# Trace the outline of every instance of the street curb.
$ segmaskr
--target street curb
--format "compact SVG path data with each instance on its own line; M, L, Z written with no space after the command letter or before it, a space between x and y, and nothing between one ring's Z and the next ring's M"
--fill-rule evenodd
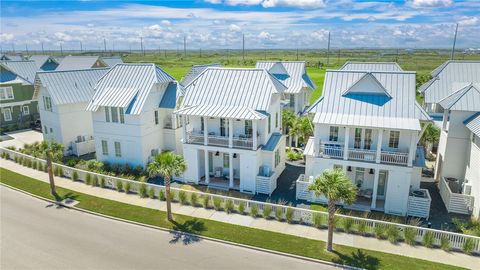
M301 260L332 266L345 269L358 270L364 269L335 263L316 259L288 253L281 252L248 245L223 240L194 234L160 227L124 219L116 217L110 216L73 206L70 206L63 203L36 195L15 187L9 185L4 183L0 183L0 185L36 198L45 201L55 204L59 206L93 215L108 219L145 227L171 233L176 232L186 235L191 236L210 241L225 244L249 249L268 253L276 255L279 255Z

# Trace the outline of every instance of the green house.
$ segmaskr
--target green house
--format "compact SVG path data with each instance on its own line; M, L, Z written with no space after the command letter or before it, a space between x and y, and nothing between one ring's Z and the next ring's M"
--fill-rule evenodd
M0 61L0 127L2 132L10 131L28 128L39 118L38 107L37 101L32 100L34 91L34 82L36 71L38 69L34 61Z

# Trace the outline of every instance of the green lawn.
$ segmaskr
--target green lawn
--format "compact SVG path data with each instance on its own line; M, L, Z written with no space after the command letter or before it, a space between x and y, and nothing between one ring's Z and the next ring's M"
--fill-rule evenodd
M412 269L462 269L462 268L391 254L354 248L345 246L335 245L335 253L325 252L325 243L320 241L230 224L180 215L175 215L175 224L167 221L165 212L141 207L104 199L62 188L57 188L58 195L63 198L69 197L80 202L76 207L108 215L160 227L182 231L243 244L289 253L369 269L405 269L405 265ZM53 199L49 192L49 184L16 173L0 167L0 182L46 198Z

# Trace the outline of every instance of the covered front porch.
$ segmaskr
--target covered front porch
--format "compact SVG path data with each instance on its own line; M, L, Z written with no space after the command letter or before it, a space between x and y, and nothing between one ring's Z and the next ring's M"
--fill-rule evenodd
M199 164L200 174L199 184L208 186L212 188L216 188L226 190L231 189L240 190L240 155L236 153L223 152L219 151L200 150L200 156L204 156L199 160L204 164Z

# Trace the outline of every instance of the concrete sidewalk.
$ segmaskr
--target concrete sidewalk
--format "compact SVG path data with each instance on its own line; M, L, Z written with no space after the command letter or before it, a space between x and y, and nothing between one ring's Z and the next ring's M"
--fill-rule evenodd
M406 256L427 260L432 260L436 262L474 269L480 265L480 258L461 253L451 252L446 252L440 249L432 249L421 246L412 246L403 243L393 244L386 240L379 240L373 237L366 237L350 234L336 232L334 236L334 243L359 248L384 252ZM182 205L178 203L173 203L172 208L173 212L179 214L245 226L287 234L313 239L324 241L327 239L327 230L320 230L316 228L308 226L295 224L290 224L273 220L266 220L262 218L253 218L249 216L237 214L228 214L225 212L219 212L202 208ZM112 200L148 208L166 210L166 204L158 199L140 198L135 194L126 194L113 190L96 187L87 186L82 182L75 182L66 178L56 177L56 184L61 187L87 194ZM2 159L0 165L2 167L33 178L46 182L48 182L48 175L46 173L22 166L13 162Z

